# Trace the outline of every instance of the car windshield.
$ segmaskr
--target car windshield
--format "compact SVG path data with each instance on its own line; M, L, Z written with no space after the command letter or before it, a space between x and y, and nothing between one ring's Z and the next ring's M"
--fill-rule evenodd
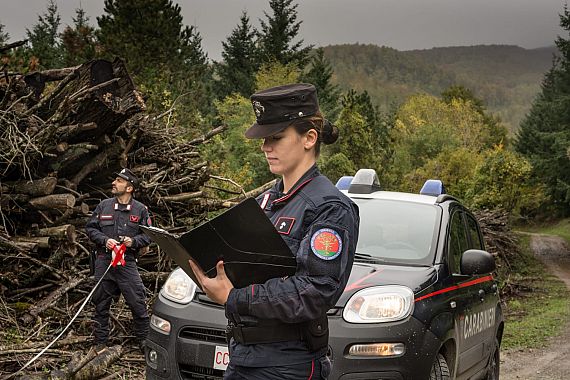
M428 265L432 263L432 252L437 241L437 228L439 217L438 207L433 205L402 201L371 199L362 199L354 198L360 209L360 225L358 242L356 250L357 254L356 260L393 264L420 265Z

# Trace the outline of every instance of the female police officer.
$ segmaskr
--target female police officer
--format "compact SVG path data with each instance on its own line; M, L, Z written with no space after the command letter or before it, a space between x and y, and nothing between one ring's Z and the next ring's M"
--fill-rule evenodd
M330 144L338 139L338 129L325 120L319 110L315 86L308 84L291 84L272 88L255 93L251 98L257 122L245 132L246 138L264 138L262 148L271 172L282 177L272 189L258 197L259 204L296 256L297 266L295 276L271 279L262 284L254 284L236 290L225 274L222 261L217 264L217 277L209 278L191 261L191 265L202 288L212 300L224 305L229 322L228 334L230 338L230 362L224 379L325 379L330 371L330 363L326 357L328 342L328 326L326 313L340 297L350 275L358 234L359 219L357 206L347 197L340 193L328 179L320 173L316 165L321 143Z

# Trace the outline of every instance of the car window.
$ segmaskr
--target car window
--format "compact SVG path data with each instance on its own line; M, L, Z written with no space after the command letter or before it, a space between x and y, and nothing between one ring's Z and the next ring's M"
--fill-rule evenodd
M450 265L453 273L460 274L460 262L461 256L468 248L468 243L465 228L462 217L462 212L456 210L452 215L450 225L448 244L448 250Z
M369 255L389 263L400 263L426 265L432 263L432 253L435 249L437 238L436 226L439 226L440 212L438 206L402 201L371 199L354 199L360 209L360 223L359 236L356 251L361 254Z
M475 249L484 249L477 225L477 223L474 218L469 215L466 215L467 224L471 242L470 248Z

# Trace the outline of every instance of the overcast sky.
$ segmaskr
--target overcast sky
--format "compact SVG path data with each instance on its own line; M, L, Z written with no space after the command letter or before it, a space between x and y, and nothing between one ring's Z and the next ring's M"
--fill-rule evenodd
M552 45L557 35L565 33L559 26L559 14L563 12L565 0L297 0L299 20L303 21L299 35L308 44L319 46L347 43L369 43L392 47L400 50L423 49L445 46L459 46L483 44L509 44L530 48ZM213 60L220 60L221 43L238 24L242 9L247 11L254 26L258 27L264 11L270 13L269 0L179 0L186 25L195 25L203 38L203 48ZM46 12L48 0L0 0L0 23L4 24L12 42L24 38L26 33L38 20L38 16ZM96 17L103 13L103 0L56 0L63 25L71 24L76 8L83 7L92 25L97 25Z

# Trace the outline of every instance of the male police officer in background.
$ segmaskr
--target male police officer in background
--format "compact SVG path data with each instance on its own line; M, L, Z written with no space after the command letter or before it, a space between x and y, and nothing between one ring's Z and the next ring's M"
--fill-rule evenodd
M145 296L145 289L136 266L136 254L138 250L150 244L150 238L144 234L138 226L143 225L147 226L151 224L149 213L145 205L133 198L133 193L139 185L139 179L128 169L121 169L112 183L112 193L114 197L101 201L95 210L86 226L86 230L89 237L97 246L97 253L95 263L95 281L99 280L111 262L115 254L113 248L123 243L128 247L124 255L125 265L118 265L110 269L96 291L92 300L95 305L94 327L95 345L98 350L103 349L107 344L109 332L109 314L112 299L118 296L122 293L132 312L135 334L139 345L144 351L144 341L148 333L149 325L149 318L146 307Z

